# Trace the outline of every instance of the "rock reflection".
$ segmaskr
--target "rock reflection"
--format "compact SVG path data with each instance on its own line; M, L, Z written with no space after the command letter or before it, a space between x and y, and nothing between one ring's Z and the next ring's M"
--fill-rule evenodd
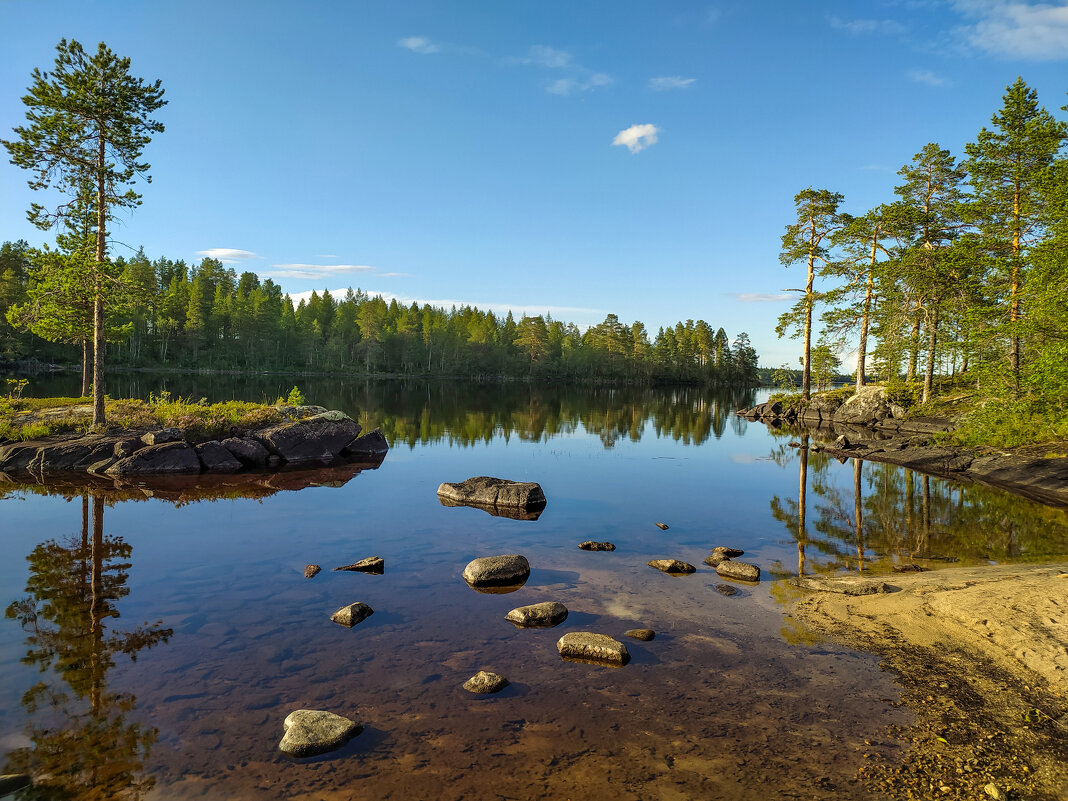
M2 772L31 775L33 786L20 792L20 798L77 799L141 799L154 784L153 778L142 776L143 766L158 735L158 730L135 720L136 699L132 693L115 692L108 689L108 674L120 653L135 661L139 652L167 642L174 632L159 621L122 631L106 622L120 617L116 603L130 593L127 585L133 547L122 538L103 534L104 507L109 504L102 494L86 492L81 495L82 515L81 536L63 544L52 539L38 544L29 555L28 596L8 605L5 617L16 620L27 633L24 664L38 667L44 677L25 692L21 700L29 721L27 734L32 745L11 751Z

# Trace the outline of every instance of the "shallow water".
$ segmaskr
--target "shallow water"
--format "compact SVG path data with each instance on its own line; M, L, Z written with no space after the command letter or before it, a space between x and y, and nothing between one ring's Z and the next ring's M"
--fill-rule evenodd
M506 385L301 383L307 397L383 428L394 446L379 469L315 474L315 487L195 501L193 492L114 493L10 486L0 498L0 587L12 613L1 623L0 750L5 769L47 773L50 798L636 798L867 798L856 776L865 752L899 756L886 726L909 722L893 679L871 656L815 640L788 616L789 576L801 571L890 571L890 564L1038 560L1068 553L1065 514L981 487L960 487L881 464L846 465L787 445L792 438L728 414L751 400L695 390L587 390ZM439 504L435 487L478 474L541 482L549 504L534 522ZM313 759L291 760L277 750L285 715L297 708L325 709L357 719L365 730L341 750ZM475 593L459 576L470 558L522 552L533 566L529 582L509 595ZM562 633L591 630L626 640L632 662L619 669L562 661L554 645ZM701 562L716 544L743 548L763 577L728 598L714 587L726 583ZM544 600L561 601L571 613L557 628L519 630L502 619L511 608ZM459 686L481 668L505 675L512 684L496 696L472 696ZM376 613L350 630L328 620L333 611L356 600L368 603ZM700 566L693 576L665 576L645 563L666 556ZM386 559L383 576L329 570L372 554ZM235 389L202 379L176 394L229 398ZM281 394L287 387L246 381L238 394L254 399ZM575 546L589 539L615 542L615 552L583 552ZM656 629L652 642L625 639L625 629ZM302 576L307 562L325 569L311 580ZM26 615L25 597L35 601L36 623Z

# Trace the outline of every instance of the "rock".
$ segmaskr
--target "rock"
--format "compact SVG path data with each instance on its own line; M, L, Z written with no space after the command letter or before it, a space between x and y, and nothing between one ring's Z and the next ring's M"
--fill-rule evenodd
M642 641L652 641L655 637L655 632L650 629L633 629L625 631L624 635Z
M459 505L474 506L492 512L499 509L542 510L546 504L546 499L540 485L534 482L519 482L484 476L470 478L461 483L443 483L438 486L437 494L440 502L446 505Z
M236 458L246 466L262 466L266 464L270 454L262 444L253 439L237 437L223 439L220 444L225 448Z
M519 627L552 627L557 625L568 617L567 607L558 602L544 602L537 604L515 608L506 614L505 619Z
M228 449L222 446L220 442L213 440L195 446L195 450L205 470L209 472L220 473L233 473L242 469L243 465Z
M112 438L89 436L71 440L48 443L41 446L25 468L34 473L41 474L60 471L83 470L89 465L111 456L114 452L115 442Z
M311 578L318 574L321 570L321 566L314 564L307 564L304 569L304 578Z
M380 557L375 556L365 558L347 566L341 566L333 568L334 571L350 571L380 574L384 574L384 560Z
M840 449L848 449L852 447L852 443L846 435L842 434L837 437L834 442L834 447Z
M26 470L29 464L36 454L39 448L46 443L42 441L27 441L0 445L0 470L10 472Z
M119 459L132 455L136 451L145 445L139 437L122 437L115 441L113 447L113 456Z
M693 574L697 569L691 564L675 559L658 559L649 561L648 565L656 569L669 574Z
M331 616L332 621L341 625L351 628L364 620L373 613L373 609L369 606L361 602L356 602L340 609Z
M587 541L580 544L578 547L583 550L588 551L614 551L616 546L610 542L605 542Z
M704 563L712 567L716 567L722 562L730 560L731 558L744 555L743 550L722 546L718 546L713 549L711 554L704 559Z
M816 395L811 398L808 404L801 409L798 415L798 420L811 425L833 420L842 403L838 398Z
M463 578L469 584L476 587L491 586L510 586L524 583L529 576L530 568L528 561L524 556L516 554L476 558L463 569Z
M108 475L116 475L148 473L161 474L198 473L203 469L195 450L185 442L178 441L144 447L128 457L120 459L105 470Z
M326 711L314 710L297 710L288 714L283 723L285 734L278 746L280 750L294 757L308 757L329 752L338 748L360 732L362 728L359 724L347 718Z
M983 787L985 794L996 801L1008 801L1009 797L1007 792L993 783L989 783Z
M793 579L791 583L800 588L820 591L833 592L853 596L858 596L887 593L893 590L886 582L871 580L858 580L809 577L800 577Z
M842 404L833 414L833 421L837 423L847 423L857 425L871 425L883 419L893 416L890 403L887 398L886 388L878 386L867 386L862 388Z
M726 560L716 566L716 571L721 577L729 579L755 582L760 580L760 570L758 566L747 563Z
M31 777L27 774L4 774L0 776L0 796L5 796L19 790L27 787L31 785Z
M916 572L925 572L929 569L913 563L898 565L893 565L892 568L893 572L897 573Z
M350 458L361 457L371 459L377 459L384 456L389 451L389 445L380 429L377 428L355 439L342 450L343 455Z
M660 522L658 522L655 524L659 529L664 530L668 530L669 526L667 524Z
M148 432L141 436L141 441L147 446L157 445L181 441L182 439L182 433L180 429L171 427Z
M727 597L731 597L736 595L740 592L737 588L727 584L717 584L714 588L721 594Z
M357 438L361 430L360 425L341 412L326 412L299 420L280 424L253 432L252 436L272 454L289 464L326 464L332 461L350 444Z
M584 632L570 632L562 637L557 644L559 654L565 659L621 666L626 664L629 660L629 652L624 644L606 635Z
M486 694L495 693L507 686L509 682L503 677L497 674L481 670L462 684L464 689L472 693Z

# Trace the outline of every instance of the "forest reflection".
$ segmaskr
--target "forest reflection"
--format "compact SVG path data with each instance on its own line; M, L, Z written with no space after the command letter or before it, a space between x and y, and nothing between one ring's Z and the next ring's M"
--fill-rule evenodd
M839 462L821 450L809 434L781 433L792 440L776 445L769 457L785 470L795 466L799 476L797 498L773 496L770 502L771 515L782 524L798 548L797 570L778 562L771 571L780 577L841 571L887 573L896 567L916 563L1007 561L1037 561L1068 553L1068 515L1064 512L983 485L949 482L890 464L851 459L851 482L842 482Z
M113 624L120 616L116 603L129 593L128 582L133 547L122 538L104 534L104 508L110 504L101 495L81 494L81 533L63 542L51 539L38 544L28 556L29 574L24 598L9 603L5 617L16 620L26 633L23 664L39 668L42 678L24 693L20 702L26 711L28 746L13 749L3 766L2 773L34 775L34 785L19 792L19 798L76 799L141 799L155 781L143 775L143 767L159 731L135 721L136 696L108 689L108 674L120 654L135 661L139 652L168 642L174 632L159 621L123 631Z

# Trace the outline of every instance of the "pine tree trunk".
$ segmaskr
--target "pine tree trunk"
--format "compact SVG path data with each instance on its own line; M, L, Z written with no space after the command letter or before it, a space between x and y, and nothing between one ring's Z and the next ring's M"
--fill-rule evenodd
M102 131L98 131L97 172L97 222L96 261L94 273L93 300L93 385L92 389L93 401L93 428L103 427L105 423L103 367L104 355L104 336L103 273L106 256L106 214L105 169L106 163L105 142Z
M91 382L92 360L90 347L90 343L88 337L83 337L81 341L82 355L82 368L81 397L88 397L91 391Z
M811 395L811 340L813 303L812 294L814 282L815 248L814 242L808 260L808 274L806 286L803 365L802 386L802 396L805 401L809 400Z
M856 389L858 393L865 385L866 378L865 369L869 321L874 289L874 270L877 252L877 240L874 235L872 241L871 257L867 279L859 339L856 375Z
M935 307L933 320L928 323L928 341L927 358L923 389L921 402L926 403L931 395L933 387L933 379L937 340L937 334L939 311Z

